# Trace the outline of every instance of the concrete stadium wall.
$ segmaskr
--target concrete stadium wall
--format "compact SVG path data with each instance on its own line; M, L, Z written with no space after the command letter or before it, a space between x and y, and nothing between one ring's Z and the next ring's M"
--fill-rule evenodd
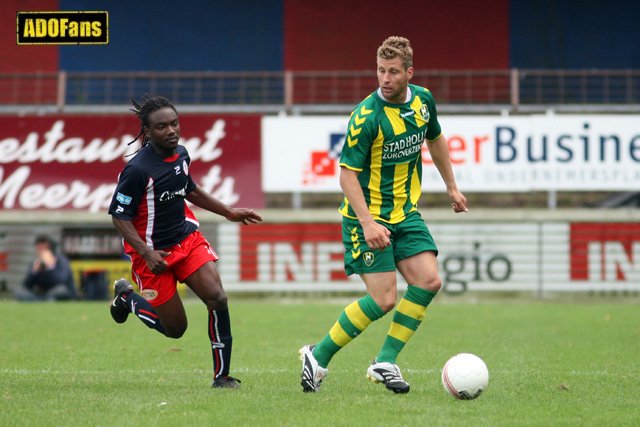
M640 38L640 28L637 23L640 12L640 3L627 1L614 3L601 0L585 2L580 0L548 1L510 0L509 4L510 42L510 67L516 68L572 69L581 68L627 69L640 67L640 47L637 42Z
M159 2L145 0L132 2L113 2L103 5L102 9L109 11L110 29L110 41L108 46L60 46L60 68L69 71L272 71L282 69L282 1L245 0L240 2L187 0L179 2ZM87 2L80 0L60 0L60 10L87 10Z
M445 289L449 292L482 291L522 291L540 294L553 291L572 292L597 291L640 291L640 211L633 210L474 210L464 215L455 215L447 210L423 210L423 215L440 249L439 262ZM212 214L200 212L201 229L221 256L218 265L226 289L235 291L351 291L363 289L358 277L347 278L343 273L339 215L335 210L319 211L282 211L264 210L265 223L248 227L226 222ZM11 290L18 286L33 256L33 240L36 234L46 233L61 241L62 247L71 257L78 279L83 270L106 270L109 282L128 273L128 264L119 251L119 240L106 214L91 214L72 212L5 212L0 213L0 284ZM406 285L400 280L400 289Z
M411 40L415 56L414 61L416 69L501 69L508 68L509 39L508 0L485 2L479 7L469 8L470 3L458 0L434 0L427 2L416 0L405 0L400 7L391 7L387 1L375 0L364 2L352 2L347 5L341 1L312 2L299 0L285 0L285 44L284 67L288 70L375 70L376 48L390 35L404 36Z
M189 0L160 3L148 0L94 4L85 0L3 0L0 4L0 72L103 71L196 71L373 70L376 48L388 35L402 35L411 39L416 53L415 64L418 69L423 69L590 68L640 68L640 29L636 24L640 3L572 0L562 1L497 0L492 2L470 3L462 0L404 1L401 8L389 8L388 2L377 0L350 3L334 0L315 2L296 0L246 0L241 2ZM109 11L109 44L98 46L16 46L15 11L96 10Z
M36 2L27 2L20 0L5 0L0 2L0 53L2 57L0 61L0 73L11 73L18 72L22 73L37 72L57 72L59 67L58 46L32 46L16 45L16 12L26 10L40 10L45 11L58 9L59 0L40 0ZM9 89L3 88L4 92Z

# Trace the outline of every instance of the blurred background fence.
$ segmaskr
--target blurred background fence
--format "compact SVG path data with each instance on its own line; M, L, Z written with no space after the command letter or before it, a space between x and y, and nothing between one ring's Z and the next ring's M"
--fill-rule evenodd
M28 107L54 108L60 111L72 111L90 106L98 108L126 104L128 100L141 94L163 94L182 107L226 111L240 111L264 113L283 111L298 113L341 113L348 111L377 85L375 73L369 71L185 72L73 72L60 71L45 73L0 73L0 100L3 112L13 112ZM511 112L525 112L545 110L551 108L561 111L640 111L640 70L569 70L509 69L505 70L436 70L416 71L412 82L429 88L437 97L441 110L449 112L492 112L504 110Z

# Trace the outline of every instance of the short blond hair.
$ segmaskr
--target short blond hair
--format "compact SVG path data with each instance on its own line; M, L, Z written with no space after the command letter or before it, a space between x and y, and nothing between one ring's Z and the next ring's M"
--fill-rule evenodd
M377 58L388 59L392 59L398 57L400 58L406 70L407 69L413 66L413 52L409 40L406 38L398 36L390 36L378 47L377 54Z

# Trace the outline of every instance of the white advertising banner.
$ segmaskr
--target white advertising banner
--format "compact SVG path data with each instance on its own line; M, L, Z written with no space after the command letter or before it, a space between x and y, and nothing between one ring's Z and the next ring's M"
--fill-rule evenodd
M483 215L473 211L463 217L452 214L438 218L429 217L429 210L425 210L425 218L439 249L438 263L444 291L454 293L469 291L520 291L541 294L548 291L573 292L601 291L640 292L640 222L636 212L623 221L607 218L615 215L612 211L605 215L595 213L582 220L575 220L578 210L566 214L561 218L534 212L528 220L495 219L496 212ZM217 266L226 289L237 291L365 291L359 275L345 276L343 260L344 250L339 213L323 219L308 212L298 217L276 222L266 222L248 227L229 222L203 224L202 231L215 245L215 250L220 256ZM90 265L105 270L113 281L127 272L127 262L122 261L114 243L118 241L115 231L105 220L104 228L88 228L75 225L0 224L0 287L14 288L19 285L30 262L34 235L43 233L60 239L61 247L71 258L76 273ZM398 283L401 289L407 284L399 277Z
M268 192L312 191L335 192L339 191L338 176L338 161L344 140L349 116L317 117L266 117L262 118L262 149L262 163L267 169L262 168L263 191Z
M427 220L429 228L438 246L439 271L445 291L455 293L470 291L524 291L538 293L549 291L579 292L592 291L640 291L640 222L547 221L492 221L480 220L447 222ZM363 284L357 275L347 277L344 272L343 260L344 248L341 239L341 226L337 213L335 222L297 222L267 223L249 227L226 223L219 226L216 250L222 255L218 265L226 288L233 290L364 290ZM399 285L403 288L407 284L399 277Z
M527 116L439 116L443 134L447 137L453 165L459 186L464 191L482 192L551 190L592 191L612 191L637 190L640 186L640 117L636 115L531 115ZM262 151L263 191L268 192L339 192L339 170L338 161L345 133L348 116L328 117L264 117L262 121ZM444 186L425 145L423 149L423 188L428 191L445 191Z

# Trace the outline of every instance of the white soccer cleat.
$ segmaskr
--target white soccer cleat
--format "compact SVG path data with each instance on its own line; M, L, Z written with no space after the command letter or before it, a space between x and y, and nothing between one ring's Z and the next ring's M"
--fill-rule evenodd
M328 373L328 369L321 367L313 355L312 351L315 345L304 345L299 351L302 362L301 384L304 392L314 392L318 390L323 380Z
M387 362L378 362L374 359L367 371L367 377L371 380L378 383L383 383L387 389L392 391L395 393L408 393L410 390L410 386L403 378L399 368L396 364L392 364Z

